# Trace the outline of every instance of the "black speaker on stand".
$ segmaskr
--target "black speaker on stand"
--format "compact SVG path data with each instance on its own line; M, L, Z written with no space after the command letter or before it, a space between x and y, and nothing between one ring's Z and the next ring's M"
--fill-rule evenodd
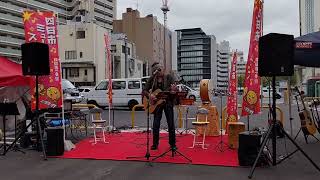
M22 52L22 67L23 75L28 75L37 76L48 75L50 74L49 53L49 48L47 44L41 43L34 42L30 43L22 44L21 48Z
M272 107L269 108L272 113L272 122L266 134L265 135L258 154L251 169L250 173L248 177L251 179L259 160L272 132L272 165L275 166L279 164L290 157L294 154L299 151L309 160L318 171L320 171L320 168L313 161L301 148L287 133L282 126L278 125L278 121L276 119L276 76L292 76L294 71L293 63L294 51L294 39L293 35L279 34L275 33L271 33L264 36L260 37L259 42L259 51L258 72L259 76L267 76L272 77L273 100ZM277 150L276 146L277 134L277 127L279 127L281 132L295 145L297 149L283 158L279 161L277 161Z
M37 129L37 133L40 138L43 154L44 160L47 160L43 138L39 115L40 115L39 106L38 80L39 76L48 75L50 75L49 52L49 47L47 44L35 42L30 42L32 43L26 43L21 45L22 57L22 67L23 75L28 75L35 76L36 86L35 90L36 90L35 94L36 100L36 106L35 115L30 124L29 123L26 127L27 130L33 123L36 123ZM13 142L8 149L11 149L16 143L18 139L20 139L23 133L20 133Z

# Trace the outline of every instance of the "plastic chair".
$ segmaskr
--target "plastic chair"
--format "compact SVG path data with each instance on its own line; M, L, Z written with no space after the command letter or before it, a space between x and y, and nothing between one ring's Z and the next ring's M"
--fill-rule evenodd
M103 140L104 143L109 143L107 142L106 141L105 134L106 128L106 124L107 120L103 120L101 115L103 111L102 109L98 108L92 108L94 109L90 109L91 119L92 125L93 123L94 139L94 144L96 144L98 140ZM98 138L97 135L97 131L99 128L102 132L102 138Z
M208 126L209 122L208 121L208 110L204 108L199 108L196 115L196 121L193 121L192 124L193 125L195 126L195 131L193 143L192 147L189 148L193 148L197 145L201 145L203 150L208 148L205 148L205 138L206 130ZM202 141L196 141L196 137L200 135L198 129L200 128L204 128L203 136ZM200 118L198 118L202 116L203 118L203 116L205 117L205 121L200 121Z

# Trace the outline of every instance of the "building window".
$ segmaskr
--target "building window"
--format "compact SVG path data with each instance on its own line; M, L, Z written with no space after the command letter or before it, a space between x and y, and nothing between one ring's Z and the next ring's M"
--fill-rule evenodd
M122 53L126 54L124 53L126 53L125 48L125 46L122 46ZM127 47L127 52L129 56L130 54L130 49L131 48Z
M80 58L84 57L83 56L83 52L80 52Z
M65 60L76 59L77 59L77 55L76 51L65 51Z
M77 39L85 39L85 31L77 31L76 34Z
M79 77L79 68L70 68L69 71L69 77Z
M116 45L111 45L111 51L112 53L116 53Z
M84 74L86 77L87 75L87 71L88 73L87 69L85 69Z

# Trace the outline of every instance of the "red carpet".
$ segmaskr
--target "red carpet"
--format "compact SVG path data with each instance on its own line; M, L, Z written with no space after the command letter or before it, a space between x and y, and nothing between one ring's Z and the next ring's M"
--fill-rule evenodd
M140 156L144 157L146 152L146 133L137 132L131 133L126 133L106 135L109 144L104 144L103 142L99 142L95 145L92 144L92 138L85 139L77 144L75 149L64 154L61 158L87 159L110 160L128 160L127 157L134 156ZM189 148L192 144L193 139L193 135L177 135L177 147L180 152L192 160L192 164L203 165L232 166L238 166L238 160L237 151L228 149L224 147L225 151L221 152L216 149L216 145L217 145L221 137L206 137L206 143L209 144L208 149L204 150L199 146L197 146L193 149ZM169 152L167 155L154 161L155 162L180 163L186 164L190 163L178 154L173 158ZM156 151L150 151L152 156L159 155L169 149L167 134L161 134L159 149ZM145 161L145 158L138 158L136 159L131 159L129 160ZM224 142L227 142L227 137L223 136ZM152 137L150 134L150 143L152 143Z

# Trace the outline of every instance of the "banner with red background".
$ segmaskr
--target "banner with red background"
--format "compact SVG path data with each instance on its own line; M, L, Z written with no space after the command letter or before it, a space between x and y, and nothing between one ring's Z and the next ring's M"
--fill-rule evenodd
M23 12L23 18L25 34L25 39L26 43L33 42L39 42L43 43L48 44L49 48L49 53L50 75L46 76L39 76L39 109L56 108L62 107L62 98L63 94L61 86L61 74L58 47L57 23L55 14L53 12L47 11L42 12L38 11L30 11L28 10ZM31 82L30 88L31 88L30 92L32 97L31 101L32 109L35 109L36 104L36 100L34 95L36 89L35 87L36 85L35 80Z
M229 84L228 91L229 95L227 101L227 122L234 122L238 121L238 114L237 109L238 111L237 96L237 73L236 69L237 65L237 54L235 51L233 54L233 58L231 66L231 69L229 77Z
M253 15L249 49L248 55L248 59L246 67L246 72L244 82L244 90L242 106L242 116L248 116L246 115L256 114L260 112L260 78L258 75L258 47L259 39L262 35L263 27L263 3L259 0L255 0L254 5Z
M105 78L108 78L109 83L108 84L108 92L109 104L111 104L108 106L112 107L110 105L112 105L112 71L111 54L111 41L110 37L106 32L104 35L105 42L106 58L107 65L106 70L107 73L108 71L108 77Z

